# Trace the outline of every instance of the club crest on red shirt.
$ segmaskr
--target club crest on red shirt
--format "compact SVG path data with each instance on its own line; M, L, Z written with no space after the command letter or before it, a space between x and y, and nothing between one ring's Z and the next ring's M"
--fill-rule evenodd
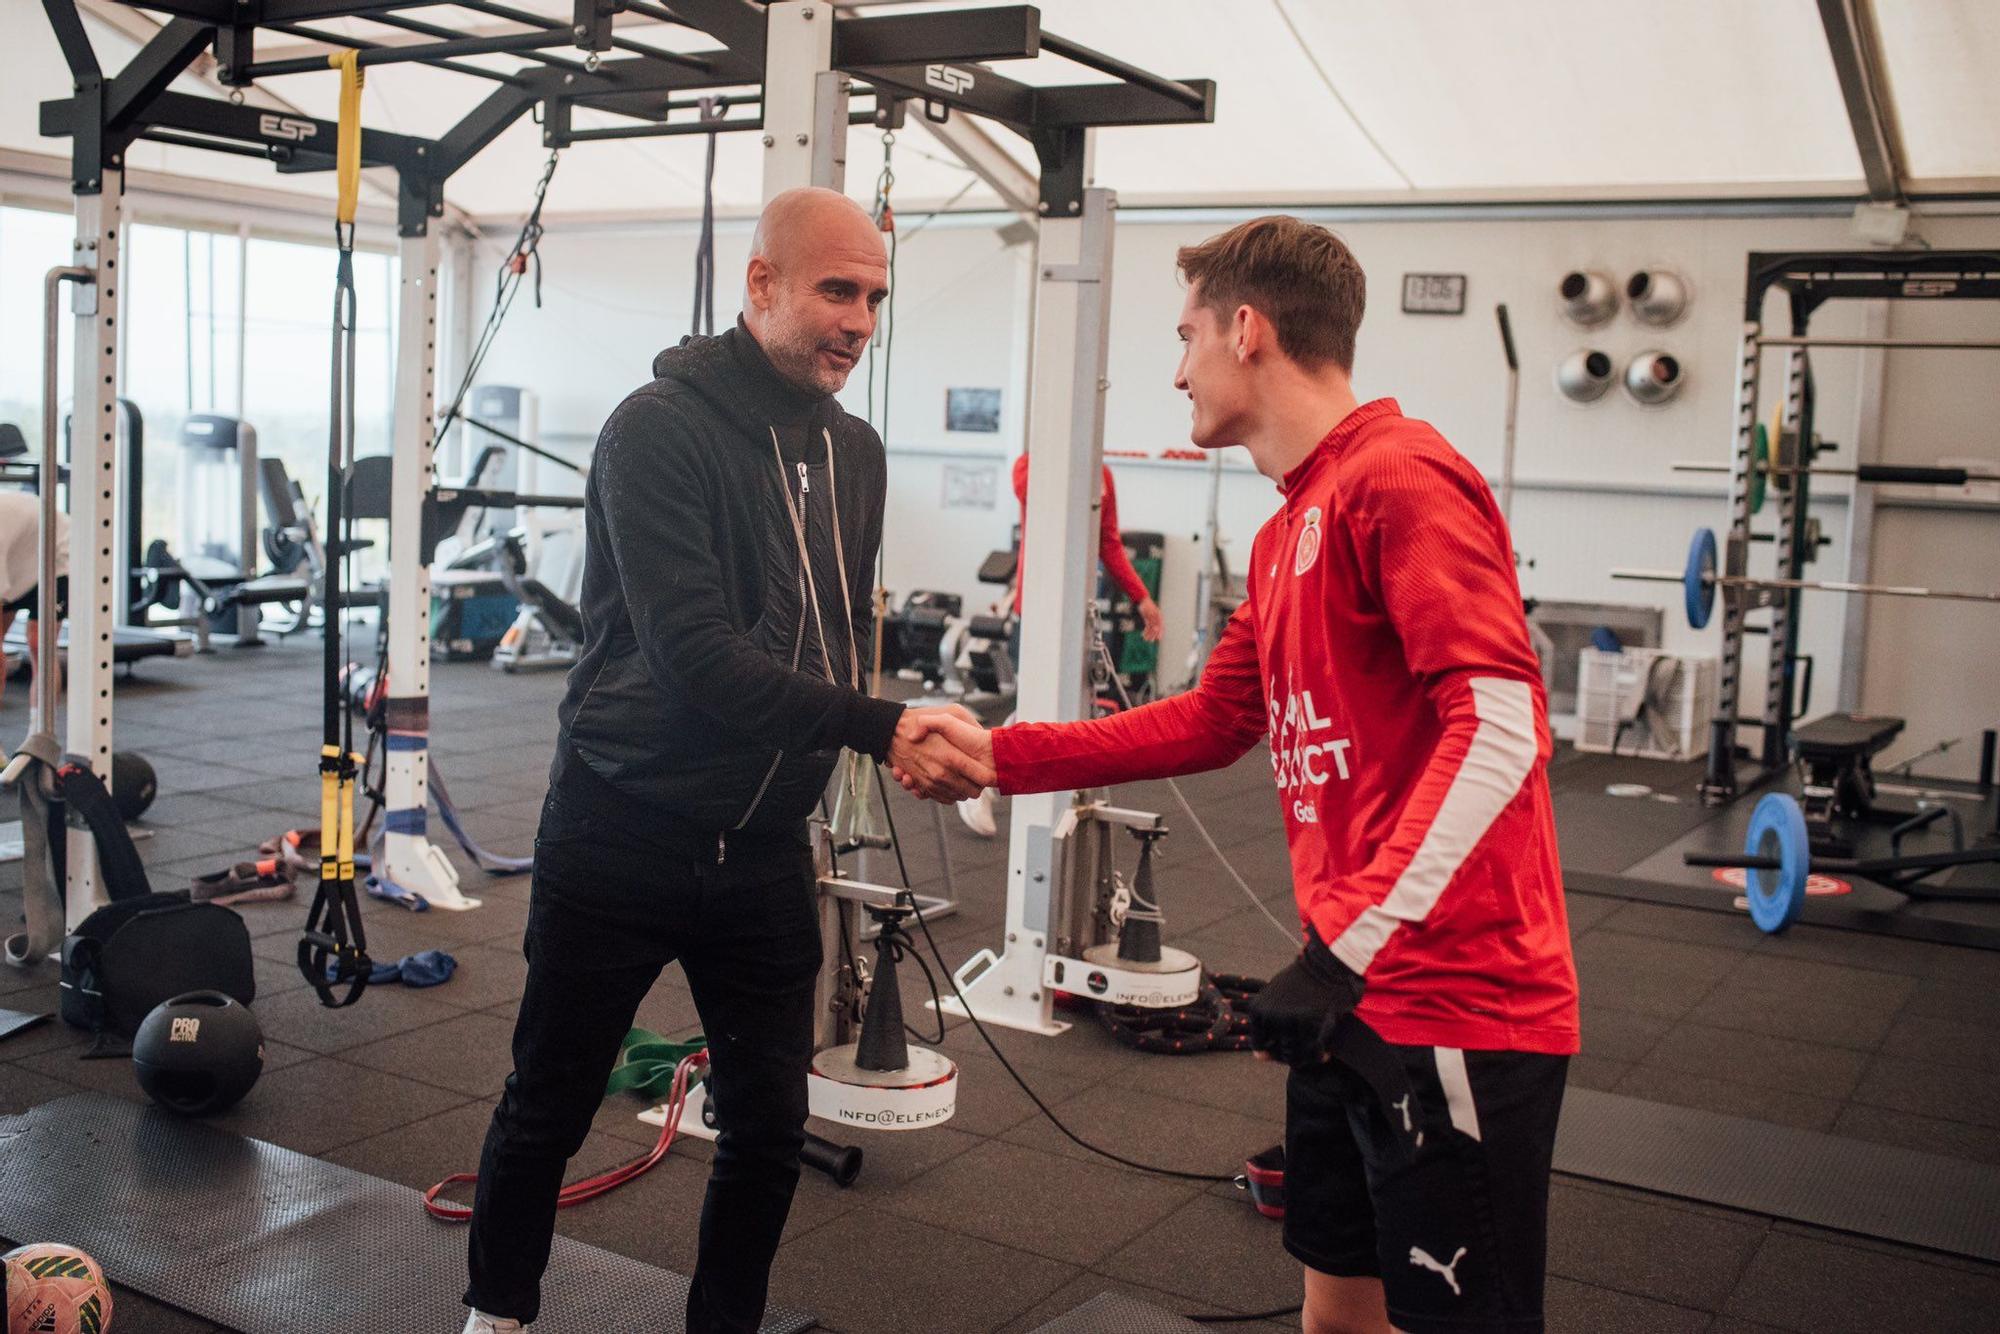
M1321 509L1316 506L1308 509L1305 516L1305 523L1299 535L1296 550L1294 568L1295 576L1302 576L1316 561L1321 545Z

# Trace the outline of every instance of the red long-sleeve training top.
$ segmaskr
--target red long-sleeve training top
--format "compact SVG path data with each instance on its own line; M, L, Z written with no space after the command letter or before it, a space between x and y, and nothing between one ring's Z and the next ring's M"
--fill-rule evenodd
M1105 569L1136 606L1151 596L1126 551L1118 522L1116 494L1110 469L1106 464L1102 471L1102 492L1099 529L1099 558ZM1012 486L1020 506L1023 553L1025 549L1029 456L1024 452L1016 458L1012 471ZM1017 565L1013 610L1018 616L1022 609L1022 567Z
M1196 772L1231 764L1268 732L1300 915L1367 984L1358 1014L1391 1043L1567 1054L1578 1050L1578 1004L1545 765L1551 750L1539 664L1528 639L1509 538L1484 478L1428 424L1404 418L1394 400L1380 399L1352 411L1282 483L1283 506L1260 530L1252 547L1247 598L1231 619L1194 690L1104 719L1000 728L993 739L1000 788L1008 792L1048 791Z

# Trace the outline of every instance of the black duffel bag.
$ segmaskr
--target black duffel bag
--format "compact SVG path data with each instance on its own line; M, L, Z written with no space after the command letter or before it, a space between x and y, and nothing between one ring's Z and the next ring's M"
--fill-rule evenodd
M218 990L247 1005L255 999L254 971L248 930L238 913L220 905L191 903L186 891L151 893L116 901L90 914L65 940L62 947L59 1009L62 1019L76 1028L130 1039L152 1008L173 997L196 990Z

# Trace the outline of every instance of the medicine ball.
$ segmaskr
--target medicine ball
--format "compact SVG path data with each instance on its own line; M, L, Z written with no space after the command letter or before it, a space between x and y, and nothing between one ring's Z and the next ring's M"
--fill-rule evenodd
M264 1062L261 1029L248 1008L221 991L196 991L177 996L155 1007L139 1027L132 1046L135 1075L142 1089L159 1104L182 1115L199 1116L221 1112L238 1102L258 1080Z
M113 752L111 786L114 803L122 819L128 822L138 819L152 804L158 792L157 778L153 768L143 756L133 752Z

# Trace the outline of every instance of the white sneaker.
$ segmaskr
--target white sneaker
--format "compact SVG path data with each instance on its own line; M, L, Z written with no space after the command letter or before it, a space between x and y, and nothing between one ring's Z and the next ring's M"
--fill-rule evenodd
M520 1321L510 1318L491 1316L476 1310L471 1311L462 1334L518 1334L526 1328Z
M995 789L986 788L976 797L957 802L957 810L964 824L974 833L985 838L994 838L997 834L997 825L994 812Z

